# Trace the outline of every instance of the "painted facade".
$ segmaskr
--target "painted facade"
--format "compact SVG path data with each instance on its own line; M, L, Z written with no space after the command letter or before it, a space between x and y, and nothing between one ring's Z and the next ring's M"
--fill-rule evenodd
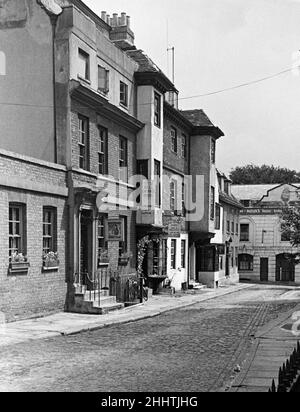
M239 265L240 276L244 279L265 282L269 282L300 283L300 269L299 265L294 265L289 258L300 250L291 246L288 239L282 235L281 226L281 216L283 208L287 205L293 205L298 204L299 200L298 196L299 190L297 186L285 184L279 185L261 185L233 186L233 192L238 199L242 202L245 207L240 216Z

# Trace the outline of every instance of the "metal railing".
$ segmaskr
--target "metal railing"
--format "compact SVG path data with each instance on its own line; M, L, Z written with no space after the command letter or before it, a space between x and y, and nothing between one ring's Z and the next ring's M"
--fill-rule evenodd
M274 378L271 387L268 392L275 393L284 393L291 392L300 393L300 345L298 341L297 347L293 352L289 359L284 363L282 369L281 367L279 371L278 382L278 386L276 386Z
M123 274L119 272L113 272L107 268L101 268L93 275L86 272L79 274L75 272L74 279L74 284L80 292L86 294L88 300L96 302L100 307L103 300L103 298L109 296L116 297L117 302L128 303L140 303L148 300L148 294L147 289L143 285L143 279L141 279L137 276Z

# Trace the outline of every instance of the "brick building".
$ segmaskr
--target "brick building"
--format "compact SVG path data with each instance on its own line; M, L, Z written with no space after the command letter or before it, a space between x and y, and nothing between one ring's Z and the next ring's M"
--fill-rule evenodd
M205 249L216 235L216 208L218 188L215 160L217 140L224 135L208 118L202 110L179 111L178 106L178 91L174 85L146 54L135 46L129 18L125 13L109 15L104 11L100 18L80 0L4 0L0 18L1 41L0 60L0 124L2 132L0 138L0 223L2 232L0 255L0 308L7 320L63 309L79 312L102 313L103 303L116 307L116 299L109 296L116 274L127 280L136 277L137 261L137 244L146 234L150 239L143 267L149 286L155 289L168 284L177 290L201 279L200 272L206 271L211 256L206 254ZM130 199L138 187L133 177L137 174L149 179L140 196L139 208ZM197 217L189 219L193 207L187 207L187 198L195 198L198 193ZM184 177L188 175L200 178L183 190ZM101 292L102 305L96 305L90 292Z
M234 194L244 206L240 216L239 265L240 276L244 279L265 282L269 282L300 283L300 269L299 265L294 265L293 260L289 258L300 250L291 246L290 240L281 232L281 215L283 208L287 205L299 205L299 189L297 185L290 185L286 184L280 185L272 184L274 185L247 185L233 186L232 190Z

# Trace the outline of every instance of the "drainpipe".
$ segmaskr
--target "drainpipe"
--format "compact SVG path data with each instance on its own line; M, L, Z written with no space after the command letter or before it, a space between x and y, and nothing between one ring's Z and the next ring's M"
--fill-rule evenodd
M54 162L57 163L58 161L58 152L57 131L57 122L56 115L57 117L56 96L56 49L55 45L56 37L56 29L57 25L58 15L49 15L52 27L52 58L53 66L52 64L53 75L52 79L53 87L53 113L54 119L53 123L54 129Z

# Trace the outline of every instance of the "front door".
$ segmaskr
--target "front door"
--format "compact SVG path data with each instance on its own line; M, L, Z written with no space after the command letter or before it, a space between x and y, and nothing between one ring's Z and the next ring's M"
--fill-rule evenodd
M261 258L260 261L260 278L261 282L268 282L269 272L269 263L268 258Z
M295 265L292 259L292 256L286 255L278 255L276 258L276 281L281 282L294 282L295 280Z
M81 275L83 282L83 284L88 285L88 278L92 279L93 275L92 270L93 272L93 241L92 243L93 236L93 215L92 211L88 210L81 211L80 241L80 269Z

